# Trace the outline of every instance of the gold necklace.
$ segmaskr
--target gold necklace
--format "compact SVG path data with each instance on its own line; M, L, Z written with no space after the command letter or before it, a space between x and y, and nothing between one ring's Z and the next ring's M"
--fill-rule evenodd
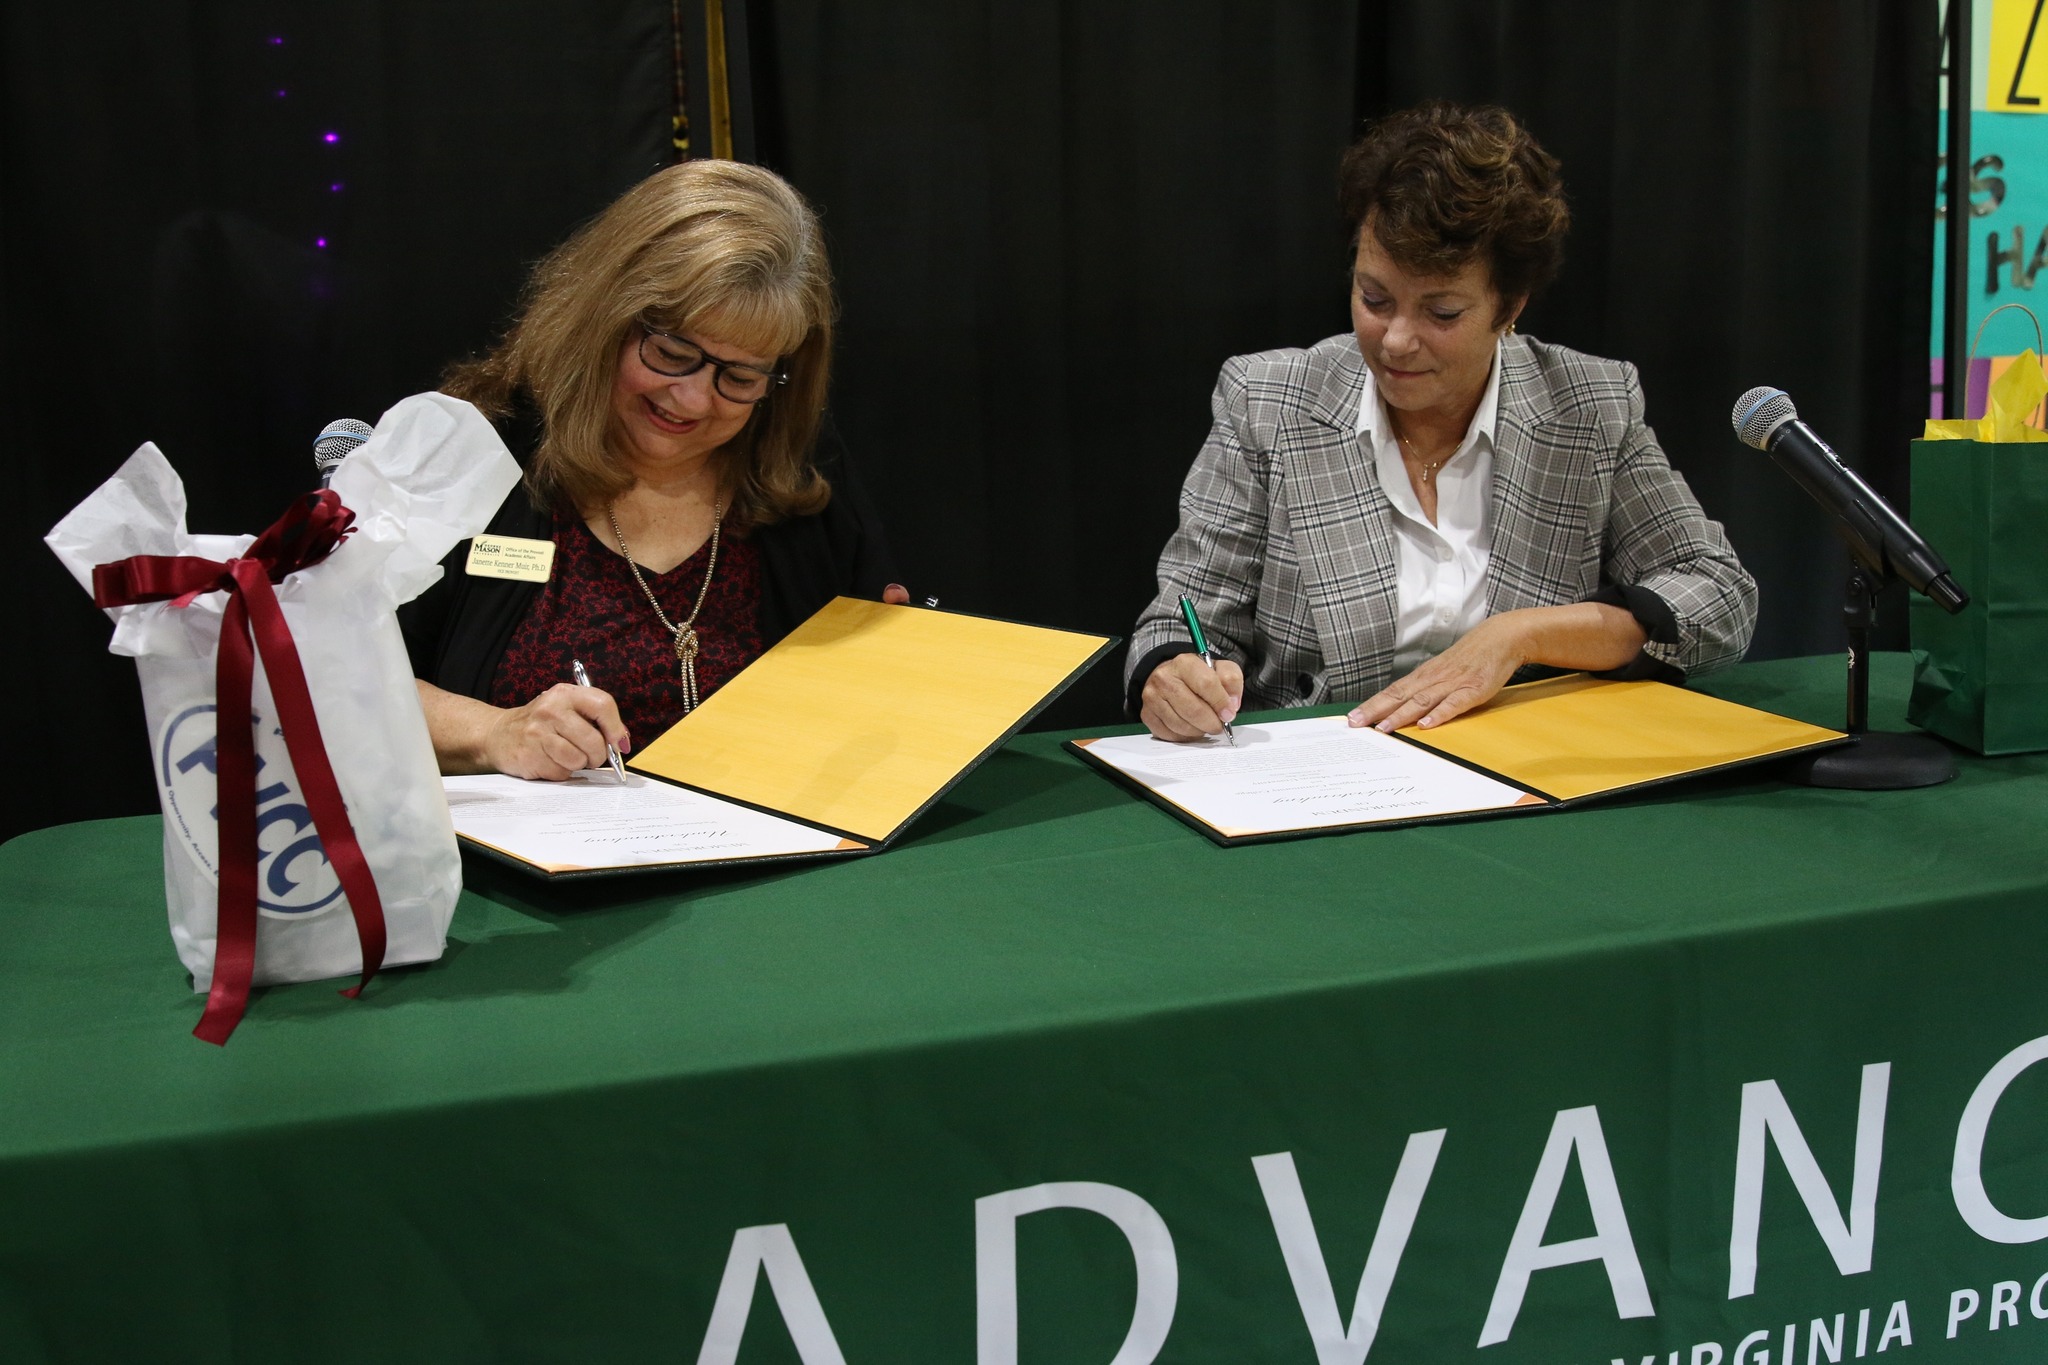
M683 713L687 714L698 705L699 695L695 669L695 659L699 650L699 641L694 625L704 605L717 563L723 507L720 501L714 504L714 524L709 541L710 551L704 578L689 616L679 624L670 621L632 556L611 504L607 503L607 515L621 554L659 621L673 636L683 699Z
M1411 440L1389 418L1399 442L1407 448L1421 469L1422 481L1427 485L1432 483L1435 472L1445 465L1456 454L1456 448L1450 453L1433 462L1424 461L1419 450Z

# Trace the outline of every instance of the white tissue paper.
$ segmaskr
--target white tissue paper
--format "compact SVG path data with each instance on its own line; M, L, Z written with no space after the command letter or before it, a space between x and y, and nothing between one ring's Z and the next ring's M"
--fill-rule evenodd
M355 517L353 532L325 561L287 576L275 591L300 656L329 760L382 903L388 936L385 966L438 960L460 890L460 855L394 609L439 580L441 557L483 528L519 478L519 469L492 426L468 403L434 392L405 399L386 412L368 441L341 462L330 486ZM172 938L198 993L210 990L215 952L218 846L213 758L216 651L228 594L211 591L181 609L164 602L108 609L115 626L110 651L136 657L163 810L166 890ZM255 676L259 924L253 985L357 976L362 954L345 894L320 845L289 758L259 658ZM188 555L224 561L246 549L255 537L189 534L183 483L155 444L145 444L45 537L47 543L90 594L94 567L136 555Z

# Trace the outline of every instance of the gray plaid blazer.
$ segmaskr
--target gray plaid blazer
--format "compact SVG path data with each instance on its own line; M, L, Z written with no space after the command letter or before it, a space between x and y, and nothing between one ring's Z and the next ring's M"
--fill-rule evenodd
M1192 594L1214 649L1245 667L1247 707L1281 707L1364 699L1392 681L1397 605L1393 513L1356 420L1368 377L1354 337L1345 333L1312 346L1233 358L1223 367L1212 401L1214 425L1182 488L1179 526L1161 553L1158 594L1138 620L1126 663L1126 686L1133 695L1162 648L1186 641L1177 597ZM1609 585L1652 592L1675 618L1675 641L1646 644L1645 655L1692 675L1738 661L1755 627L1756 589L1717 522L1710 521L1644 421L1644 402L1635 368L1510 333L1504 340L1490 512L1489 613L1588 600Z

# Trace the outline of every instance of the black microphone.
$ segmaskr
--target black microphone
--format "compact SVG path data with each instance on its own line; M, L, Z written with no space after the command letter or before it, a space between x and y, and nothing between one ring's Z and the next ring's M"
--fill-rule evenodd
M1865 569L1880 577L1895 575L1953 615L1966 607L1970 596L1951 579L1946 563L1907 522L1802 421L1788 395L1776 388L1756 387L1743 394L1733 408L1732 425L1742 443L1765 452L1835 519L1837 529Z
M314 462L319 475L319 486L323 489L328 487L336 469L344 458L370 438L373 428L358 419L344 418L331 422L321 431L314 445Z

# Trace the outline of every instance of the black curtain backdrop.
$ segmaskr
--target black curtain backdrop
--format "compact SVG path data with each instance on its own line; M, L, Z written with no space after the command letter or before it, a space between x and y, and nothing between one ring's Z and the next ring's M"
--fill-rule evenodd
M0 14L0 381L14 493L3 513L12 583L5 698L34 778L9 784L0 831L157 808L133 663L105 653L110 627L39 539L144 440L156 441L185 479L195 531L257 532L312 483L312 438L335 416L375 417L400 396L432 387L448 361L488 344L502 327L527 266L581 220L667 158L672 83L669 5L648 0L415 4L386 0L322 7L235 0L119 0L95 6L8 4Z
M962 609L1124 636L1152 591L1157 555L1175 521L1178 486L1209 425L1208 398L1222 359L1236 352L1308 342L1347 328L1347 270L1334 206L1333 169L1354 121L1356 8L1354 0L1301 0L1254 9L1224 0L1156 4L1035 2L913 6L782 1L752 8L754 50L776 79L757 78L762 156L821 204L842 287L844 319L835 407L840 427L877 484L912 595ZM1119 658L1100 666L1044 715L1049 726L1120 720Z
M1734 441L1728 421L1735 396L1758 383L1786 388L1809 421L1903 509L1907 446L1925 412L1937 32L1927 4L1442 0L1430 5L1038 3L917 7L781 0L754 7L764 156L826 207L848 313L837 416L855 448L875 457L912 587L966 608L1123 634L1148 596L1181 479L1208 425L1207 395L1225 355L1310 342L1346 328L1347 261L1334 207L1334 161L1364 118L1433 96L1507 104L1562 161L1577 219L1563 276L1523 324L1534 335L1639 364L1659 437L1765 587L1753 658L1836 651L1846 558L1821 515L1765 458ZM1114 713L1115 680L1104 670L1049 716L1079 725ZM1886 645L1904 644L1903 602L1891 603Z
M1776 383L1886 493L1904 504L1906 443L1925 407L1936 57L1933 8L1918 0L1443 3L1403 8L1348 0L930 4L732 0L739 147L790 176L823 210L845 305L835 415L882 504L913 591L958 608L1122 634L1144 600L1221 359L1236 352L1306 343L1345 328L1345 255L1333 203L1333 163L1361 117L1432 95L1508 103L1563 160L1578 220L1565 277L1529 315L1528 331L1641 365L1659 435L1765 586L1756 656L1836 651L1841 552L1790 483L1728 436L1728 406L1751 383ZM310 439L333 416L375 414L497 335L532 259L668 155L671 7L657 0L356 5L320 12L250 0L118 0L92 8L9 5L0 26L0 369L17 490L4 515L15 580L7 702L38 772L0 811L0 836L58 821L155 809L133 667L104 653L108 629L38 538L143 440L156 440L187 478L194 530L256 530L310 481ZM1106 665L1044 718L1062 726L1116 719L1117 681ZM696 147L709 145L700 51L688 79ZM703 6L681 5L694 41Z

